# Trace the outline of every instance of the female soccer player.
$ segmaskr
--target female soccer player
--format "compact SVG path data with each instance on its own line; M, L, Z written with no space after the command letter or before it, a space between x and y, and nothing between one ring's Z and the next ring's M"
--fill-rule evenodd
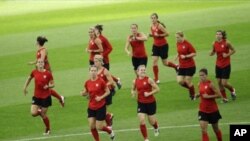
M225 88L227 88L231 93L232 100L235 100L236 98L236 94L235 89L228 81L230 77L231 69L230 56L234 54L235 52L235 50L231 44L227 39L226 34L226 32L221 30L218 30L216 33L216 40L213 44L213 48L210 54L210 56L212 56L216 53L217 55L216 66L215 68L216 76L218 83L220 91L223 97L223 101L224 103L228 102L227 96L226 95Z
M106 121L107 126L111 128L113 123L113 114L108 111L108 107L112 104L112 97L114 96L115 92L115 84L112 78L110 72L102 65L104 64L103 61L103 56L99 55L95 55L94 59L94 63L98 70L97 74L99 78L102 78L108 87L110 91L110 94L105 98L106 102L106 107L107 109L105 121Z
M195 91L194 86L192 82L192 78L196 71L195 62L193 58L194 57L196 56L196 52L194 48L191 43L188 42L184 37L184 36L183 32L176 32L176 33L177 49L178 54L176 60L178 57L179 63L179 68L177 76L177 81L180 85L189 90L189 95L192 101L193 100L195 99Z
M158 63L159 57L161 57L163 65L174 68L177 72L177 68L178 66L169 61L167 61L168 56L168 52L169 48L167 41L165 37L169 36L169 34L166 30L165 25L158 20L158 16L156 13L152 13L154 14L151 14L151 19L152 23L151 28L151 34L148 35L151 37L153 37L154 41L152 49L153 66L154 78L154 79L156 83L160 83L158 76L159 71L158 67Z
M30 65L32 65L36 64L38 59L40 59L44 61L44 68L49 71L52 72L48 59L48 54L47 50L44 45L47 41L48 42L47 38L43 36L38 36L37 39L37 44L36 44L38 48L36 55L36 60L32 62L29 62ZM50 89L50 92L52 96L56 97L59 101L62 107L64 107L65 103L64 96L59 95L54 89Z
M202 141L209 141L209 137L207 132L207 128L209 123L212 124L213 130L215 133L217 137L217 141L222 141L222 133L218 126L218 122L221 117L217 104L215 99L221 97L221 95L219 91L210 80L207 79L208 72L207 69L204 68L199 71L200 82L199 85L199 90L200 102L198 116L202 133Z
M105 82L100 78L97 75L98 70L96 66L90 66L89 71L90 79L85 82L84 88L82 92L81 91L82 96L87 96L89 97L88 112L88 120L91 132L95 140L95 141L99 141L99 135L97 129L103 131L107 132L110 136L111 140L114 140L115 135L114 134L113 130L104 125L104 121L106 116L106 107L105 102L106 104L105 97L107 97L108 96L110 92Z
M159 135L159 130L157 120L155 116L156 112L156 101L154 95L155 94L158 92L159 92L159 88L155 82L150 78L146 76L146 66L144 65L140 65L137 69L138 76L133 82L131 93L133 98L137 93L138 108L137 106L137 110L138 116L140 123L140 130L143 136L144 140L145 141L149 141L148 139L147 130L145 122L146 115L148 118L148 120L150 124L154 127L154 135L157 136Z
M148 60L146 52L144 43L147 39L147 36L145 34L138 32L138 25L136 24L131 24L131 32L132 34L128 36L126 43L125 48L126 53L130 56L132 56L132 62L134 69L135 74L137 75L137 73L136 71L139 65L143 65L147 66L147 60ZM129 47L133 48L132 49L132 55L131 52L129 51Z
M97 37L96 33L95 35L95 30L92 26L90 29L89 27L89 36L90 38L88 48L87 46L86 50L90 55L89 60L89 64L92 65L94 64L94 56L97 54L101 54L103 53L103 49L102 42L99 37Z
M110 69L109 56L109 55L111 52L113 48L112 47L112 46L108 40L105 36L104 37L102 33L103 29L103 25L96 25L95 28L95 33L97 37L101 40L103 49L103 55L102 53L103 57L104 64L103 66L108 70ZM112 76L113 80L115 81L118 88L121 89L122 86L120 78L119 78Z
M44 61L42 59L38 59L36 62L36 64L37 68L31 72L30 76L28 78L25 83L24 88L24 95L26 95L28 93L27 88L29 85L31 80L34 78L35 82L34 96L32 97L31 114L33 117L40 116L41 116L46 127L44 134L45 135L49 135L50 133L50 124L49 119L47 115L48 107L51 106L52 102L50 94L50 88L52 88L54 87L54 83L52 74L48 70L44 69L44 65L45 65Z

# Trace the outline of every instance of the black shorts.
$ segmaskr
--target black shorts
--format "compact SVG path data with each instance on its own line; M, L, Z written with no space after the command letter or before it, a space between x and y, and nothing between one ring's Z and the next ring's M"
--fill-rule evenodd
M112 89L111 88L110 93L107 97L106 95L105 101L106 99L106 105L111 105L112 103L112 98L115 94L115 89Z
M138 102L137 113L144 113L148 115L154 115L156 112L156 102L148 103L142 103Z
M218 111L211 113L206 113L199 111L198 114L198 120L207 121L211 124L214 124L218 122L220 118L221 119L222 118L219 111Z
M193 76L194 75L196 71L196 67L192 67L188 68L179 68L178 72L178 76Z
M162 58L160 59L167 59L168 57L168 52L169 48L168 44L166 44L162 46L157 46L153 45L152 50L152 56L158 56Z
M138 66L143 65L147 66L147 62L148 58L147 57L141 58L132 57L132 63L135 71L136 69L137 71Z
M45 99L37 98L33 96L32 99L32 105L36 105L46 108L52 105L52 101L51 96L49 96L46 98Z
M94 117L96 120L101 121L105 120L106 116L106 105L105 105L100 108L96 110L93 110L89 108L87 110L88 114L88 118L93 117Z
M229 65L223 68L219 68L217 65L215 69L216 74L216 78L221 79L229 79L230 77L231 69L231 65Z
M110 67L109 63L104 63L103 67L105 67L108 71L110 68Z

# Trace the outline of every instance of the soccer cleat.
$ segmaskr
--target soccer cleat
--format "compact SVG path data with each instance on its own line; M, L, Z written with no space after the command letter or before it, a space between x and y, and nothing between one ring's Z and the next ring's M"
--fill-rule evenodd
M149 141L149 139L145 139L144 141Z
M227 98L223 98L221 102L222 103L228 103L228 99Z
M50 135L50 129L46 129L44 133L42 134L45 135Z
M61 100L59 101L62 107L66 106L65 105L65 97L63 96L61 96Z
M196 96L190 95L190 97L191 101L195 101L196 100Z
M231 92L231 96L232 100L236 100L236 92L234 87L233 92Z
M115 134L113 130L112 130L110 134L110 137L111 141L114 141L115 138Z
M120 78L116 78L119 80L116 82L116 84L119 90L120 88L121 90L122 84Z
M155 129L154 130L154 136L157 136L155 137L159 136L159 128Z

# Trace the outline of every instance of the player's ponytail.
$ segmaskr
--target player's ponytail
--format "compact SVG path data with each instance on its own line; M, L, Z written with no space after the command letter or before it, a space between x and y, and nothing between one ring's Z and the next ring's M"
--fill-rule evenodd
M48 42L48 39L44 36L38 36L37 39L37 43L41 46L42 46L46 43L44 42Z
M98 25L95 26L95 30L96 28L99 32L101 34L103 30L103 25L96 24Z

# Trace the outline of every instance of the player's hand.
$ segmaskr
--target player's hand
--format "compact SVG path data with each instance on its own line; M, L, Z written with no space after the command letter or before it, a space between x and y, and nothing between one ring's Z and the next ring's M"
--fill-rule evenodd
M103 99L99 96L96 96L95 99L97 102L101 101Z
M186 59L186 56L184 55L180 55L181 60L182 59Z
M209 98L209 96L210 95L206 94L201 95L204 97L202 98Z
M131 56L131 53L129 52L126 53L128 54L126 55Z
M226 53L224 53L222 54L223 58L227 58L229 55Z
M150 96L150 93L148 92L144 92L144 96L146 97Z
M43 87L45 90L49 88L49 87L50 86L46 85Z
M23 91L25 96L26 96L28 92L27 89L24 89Z
M136 92L132 90L131 93L131 97L134 98L136 93L134 93Z

